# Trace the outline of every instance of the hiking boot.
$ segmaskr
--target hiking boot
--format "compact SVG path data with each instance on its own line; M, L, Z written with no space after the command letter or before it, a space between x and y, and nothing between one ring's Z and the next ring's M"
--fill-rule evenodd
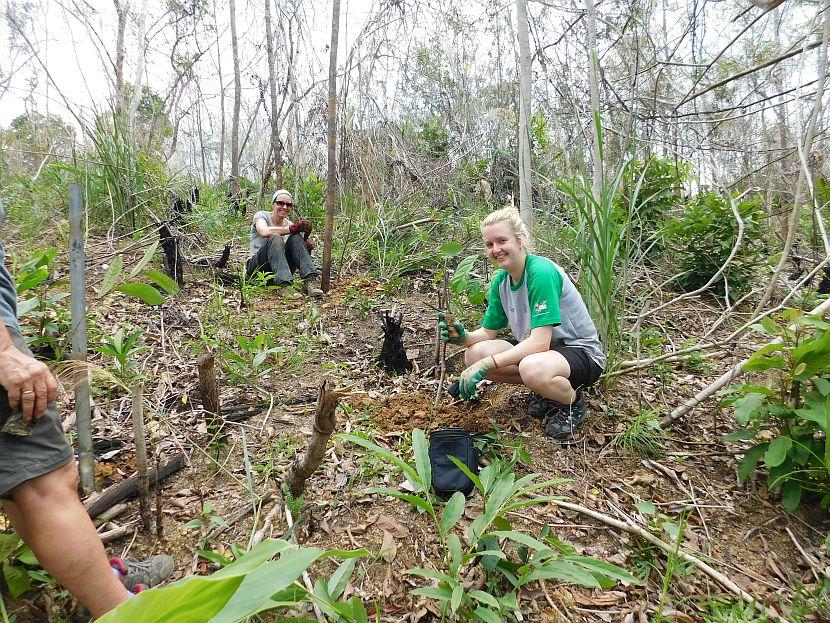
M323 296L323 292L320 288L318 284L318 279L316 275L308 277L304 280L303 285L303 289L304 293L311 297L318 298Z
M173 573L173 559L168 555L163 554L151 557L147 560L141 561L131 558L110 558L109 563L127 590L134 593L156 586L168 578Z
M571 437L576 429L584 422L587 416L587 408L582 395L579 391L573 403L569 405L563 405L559 408L549 412L542 425L544 432L549 436L556 439L567 439Z
M567 406L553 400L542 396L532 391L527 402L528 413L534 418L542 422L552 411L560 409Z

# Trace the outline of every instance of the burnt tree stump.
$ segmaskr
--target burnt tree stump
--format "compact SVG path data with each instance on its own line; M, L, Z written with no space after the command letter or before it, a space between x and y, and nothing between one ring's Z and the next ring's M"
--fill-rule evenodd
M164 271L170 278L175 280L180 287L184 285L183 272L183 259L180 250L179 237L174 235L166 222L161 222L158 229L161 244L164 254Z
M402 374L413 369L412 363L408 358L402 340L403 331L402 322L402 312L396 318L393 311L384 310L380 315L384 336L382 348L377 360L378 364L391 373Z

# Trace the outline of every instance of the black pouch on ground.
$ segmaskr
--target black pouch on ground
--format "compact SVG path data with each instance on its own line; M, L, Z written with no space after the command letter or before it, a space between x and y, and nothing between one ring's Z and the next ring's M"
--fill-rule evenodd
M475 446L473 436L463 428L457 427L437 429L430 434L429 445L429 454L431 465L433 489L438 496L444 499L451 497L456 491L460 491L466 496L471 495L475 486L468 476L451 461L449 456L455 457L469 469L471 473L478 475L479 450Z

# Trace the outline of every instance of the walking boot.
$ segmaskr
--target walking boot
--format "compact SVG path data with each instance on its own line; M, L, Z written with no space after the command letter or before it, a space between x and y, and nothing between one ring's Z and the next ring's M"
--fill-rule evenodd
M174 565L173 560L169 555L161 554L142 561L132 558L110 558L109 563L127 590L134 593L156 586L165 580L172 574Z
M316 275L308 276L304 281L303 286L303 291L309 296L316 298L322 297L323 293L318 284L318 279Z

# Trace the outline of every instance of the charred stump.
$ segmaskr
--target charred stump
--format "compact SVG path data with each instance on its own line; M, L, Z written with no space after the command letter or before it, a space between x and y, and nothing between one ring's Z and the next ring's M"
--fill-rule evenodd
M824 267L822 273L822 277L818 285L817 292L821 294L830 294L830 265Z
M402 320L402 312L396 318L393 311L384 310L380 315L384 336L382 348L377 360L378 364L391 373L402 374L413 369L412 363L407 357L402 338L403 333Z
M222 430L221 405L219 388L215 372L215 358L213 353L208 350L204 350L197 358L197 365L200 394L208 433L223 440Z
M179 241L179 237L174 235L166 222L162 222L158 230L161 244L164 254L164 271L170 278L175 280L180 287L184 285L183 272L183 260L180 249Z

